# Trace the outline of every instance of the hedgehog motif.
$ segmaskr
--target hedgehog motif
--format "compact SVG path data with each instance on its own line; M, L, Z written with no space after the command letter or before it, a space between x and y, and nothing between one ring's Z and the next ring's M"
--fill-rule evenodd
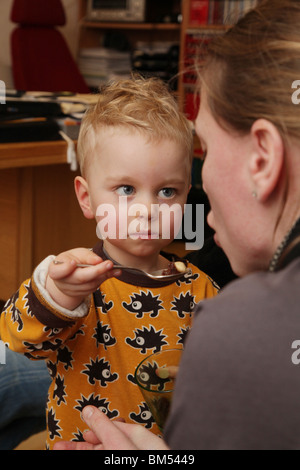
M59 431L63 429L59 426L59 421L61 420L56 419L56 417L55 413L52 408L48 411L47 425L48 425L49 436L52 441L56 436L57 436L61 438L62 437Z
M67 370L70 368L72 368L72 361L74 360L72 357L72 352L65 346L58 350L57 357L57 362L62 362L64 365L64 369Z
M184 328L180 328L180 333L177 334L177 335L179 339L177 342L177 344L181 344L183 345L185 341L187 336L190 329L189 325L188 327Z
M139 351L143 354L147 353L147 349L154 349L154 352L157 352L161 350L162 346L168 344L164 339L167 336L162 334L163 329L156 331L152 325L149 329L145 327L142 329L138 329L134 330L135 336L133 339L127 337L125 341L128 345L141 350Z
M76 400L78 404L79 405L74 408L76 409L81 412L82 412L83 408L88 405L92 405L96 407L101 411L107 415L110 419L117 417L119 413L117 410L110 411L109 406L110 402L105 398L100 398L100 395L94 396L93 392L88 398L87 398L82 395L81 396L81 400Z
M129 415L132 420L136 422L145 425L146 429L150 429L155 422L153 417L146 403L144 402L140 405L138 405L140 410L138 414L137 414L133 412Z
M83 435L82 431L77 428L77 432L74 432L73 434L74 438L71 440L74 442L84 442L85 440L83 436Z
M192 310L193 310L195 305L194 300L194 296L189 293L191 292L187 292L185 295L181 293L179 298L174 297L174 301L171 302L173 306L170 311L177 311L178 317L180 318L184 318L186 314L191 314Z
M159 295L155 296L150 292L146 293L142 291L140 294L134 293L131 297L130 295L131 301L130 303L122 302L122 305L128 312L136 314L136 318L143 318L144 313L150 313L150 318L155 318L159 314L159 310L163 309L161 300L159 300Z
M55 384L55 388L53 394L53 399L57 398L57 403L59 406L62 402L65 403L66 403L65 397L67 395L65 391L64 379L59 375L56 377Z
M101 308L101 310L103 313L107 313L113 306L113 301L109 301L107 304L105 301L105 294L104 296L98 288L94 293L93 296L96 309L97 308Z
M141 384L146 387L148 383L152 385L150 386L158 385L157 390L160 391L164 390L164 385L165 383L170 381L170 378L161 378L157 375L155 371L157 370L158 366L158 364L154 361L152 365L151 362L146 363L141 367L138 375L138 379ZM149 384L148 387L149 389Z
M19 290L18 290L5 305L5 308L8 312L8 308L10 308L11 314L11 319L13 323L17 322L18 326L17 331L20 332L23 328L23 323L20 310L16 307L16 302L19 296Z
M82 373L88 375L88 380L90 384L94 385L96 380L100 382L101 386L106 387L108 382L112 382L118 379L118 373L111 373L110 369L110 365L108 361L105 361L102 357L99 361L98 356L94 362L92 358L90 364L85 364L88 370L83 370Z
M55 338L53 342L49 341L45 341L41 343L34 344L24 341L24 345L28 350L29 351L33 352L42 351L54 351L58 349L61 345L63 341L59 338Z
M181 278L175 282L179 287L182 284L190 284L198 278L199 278L199 274L195 273L190 273L192 274L187 274L182 278Z
M116 342L116 338L112 336L111 335L111 329L108 325L104 325L100 322L98 321L96 326L94 330L95 330L95 334L93 336L96 340L97 346L98 348L99 344L103 344L103 345L106 351L109 345L110 346L114 345Z
M46 326L43 329L44 332L47 333L48 337L49 338L57 336L62 330L62 328L58 328L54 327L54 328Z
M22 315L20 311L16 305L17 301L20 300L25 301L23 307L26 312L28 316L34 316L33 312L30 309L28 303L28 298L29 290L31 282L30 281L28 285L24 283L24 287L26 290L26 292L22 298L20 296L20 289L8 300L4 306L4 310L5 314L11 312L11 318L12 322L18 324L17 331L20 332L23 328L23 324Z

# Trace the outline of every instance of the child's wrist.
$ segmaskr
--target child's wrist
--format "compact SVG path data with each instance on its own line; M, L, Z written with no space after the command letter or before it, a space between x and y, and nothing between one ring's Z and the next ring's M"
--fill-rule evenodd
M68 310L73 310L77 308L84 300L85 299L80 296L71 296L64 293L58 288L53 280L53 279L48 276L47 275L45 288L52 299L52 300L61 307Z

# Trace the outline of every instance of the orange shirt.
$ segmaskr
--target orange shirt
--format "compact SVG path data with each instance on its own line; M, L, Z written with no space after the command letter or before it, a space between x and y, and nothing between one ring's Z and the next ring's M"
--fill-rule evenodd
M132 274L109 279L93 294L88 314L80 318L70 318L60 311L50 307L39 291L33 279L24 282L8 304L0 319L0 337L11 349L22 352L33 359L45 359L52 378L47 406L47 422L48 432L47 447L51 449L57 440L82 440L82 434L86 427L80 416L83 407L90 404L98 407L111 418L122 417L128 422L144 424L149 430L158 433L158 429L140 391L134 380L135 367L147 356L157 351L182 346L186 335L191 326L194 304L217 294L217 289L209 278L193 265L189 265L192 269L192 275L166 285L167 284Z

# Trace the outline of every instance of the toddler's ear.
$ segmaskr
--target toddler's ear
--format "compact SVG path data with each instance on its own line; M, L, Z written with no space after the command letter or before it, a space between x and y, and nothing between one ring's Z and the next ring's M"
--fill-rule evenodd
M93 219L94 218L94 214L91 207L88 184L86 180L80 176L76 176L74 183L75 191L79 204L85 217L89 219Z

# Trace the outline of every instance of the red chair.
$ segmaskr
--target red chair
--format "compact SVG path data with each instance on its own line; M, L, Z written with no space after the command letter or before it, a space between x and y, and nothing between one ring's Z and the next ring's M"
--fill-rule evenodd
M19 90L32 91L38 91L61 92L66 91L80 93L90 93L89 89L83 78L63 36L55 26L63 26L66 21L64 9L61 0L14 0L11 13L11 21L19 25L12 31L11 40L12 68L15 88Z

